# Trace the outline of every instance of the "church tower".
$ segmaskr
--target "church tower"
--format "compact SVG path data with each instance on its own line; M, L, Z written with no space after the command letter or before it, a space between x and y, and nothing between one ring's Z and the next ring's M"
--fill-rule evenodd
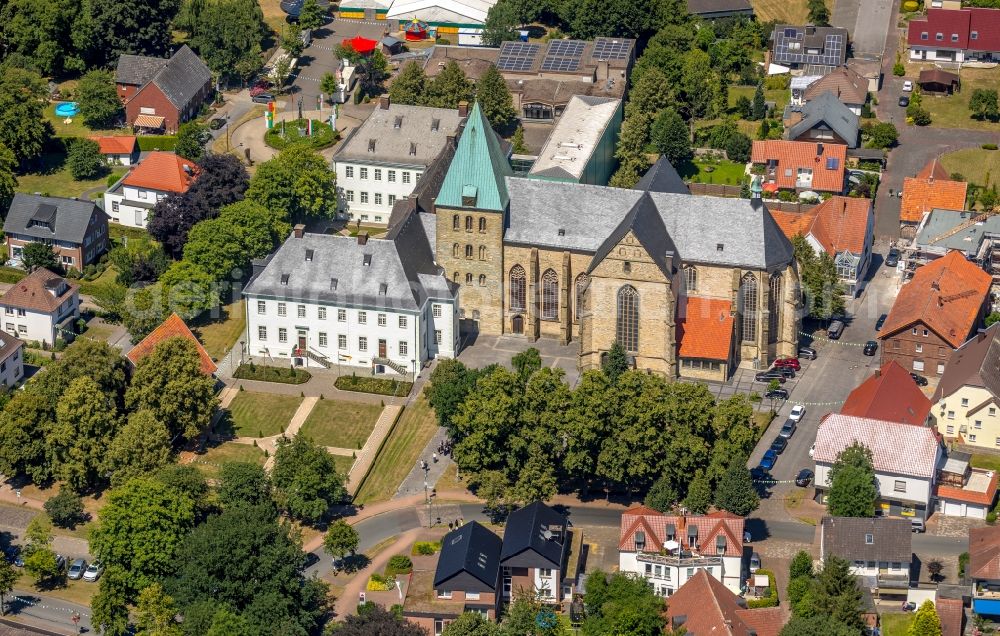
M509 199L505 177L513 175L509 163L501 149L499 141L479 105L474 103L458 142L457 148L435 203L436 223L436 261L453 281L461 285L459 314L463 331L476 331L492 335L501 333L503 322L503 235Z

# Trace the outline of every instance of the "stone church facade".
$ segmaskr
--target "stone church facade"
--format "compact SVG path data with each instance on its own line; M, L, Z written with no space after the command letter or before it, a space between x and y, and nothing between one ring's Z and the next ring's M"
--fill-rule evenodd
M580 369L597 368L614 342L622 343L636 367L673 377L725 380L738 365L765 369L775 357L796 355L800 308L799 282L791 245L760 200L691 196L678 180L644 179L632 190L515 177L478 104L472 110L435 203L436 262L461 289L459 313L464 329L491 335L511 334L533 341L541 337L579 344Z

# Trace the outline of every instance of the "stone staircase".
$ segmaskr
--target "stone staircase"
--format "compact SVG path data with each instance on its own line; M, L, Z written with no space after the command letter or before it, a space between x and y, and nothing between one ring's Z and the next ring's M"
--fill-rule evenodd
M377 365L382 365L390 368L400 374L406 374L408 370L405 366L387 358L379 357L373 358L373 363Z

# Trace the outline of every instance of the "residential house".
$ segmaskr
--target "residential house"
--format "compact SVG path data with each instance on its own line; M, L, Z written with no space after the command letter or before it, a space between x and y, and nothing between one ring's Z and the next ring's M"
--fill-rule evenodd
M884 515L911 517L925 520L932 509L933 488L937 469L944 452L933 430L908 424L839 414L826 415L818 427L814 453L816 496L824 504L829 486L829 473L839 453L857 441L871 450L879 493L878 510Z
M615 150L623 117L622 100L614 98L575 96L568 103L563 117L554 126L532 167L526 175L530 178L602 185L606 185L617 165Z
M811 210L814 217L805 238L817 253L826 252L834 261L840 281L849 295L855 296L861 292L870 263L874 236L874 214L871 199L833 196Z
M908 371L894 361L890 361L854 389L844 402L839 412L844 415L922 426L926 426L932 403L920 389Z
M506 521L500 558L503 586L503 599L508 600L520 590L532 592L544 602L555 604L571 601L577 590L583 544L582 530L570 528L568 517L541 502L537 501L510 513Z
M1000 322L972 336L953 353L938 384L932 399L934 406L932 414L938 432L950 441L955 440L970 446L991 449L1000 448Z
M960 88L960 79L959 75L935 68L936 69L925 69L920 71L917 83L923 92L952 94Z
M824 75L845 64L847 57L849 34L846 28L834 27L821 27L810 25L799 26L779 24L774 27L771 37L770 63L786 67L792 70L804 70L806 75L815 74Z
M818 142L829 144L843 144L850 148L858 148L860 140L859 116L837 98L833 92L826 91L807 101L801 106L789 105L784 114L784 123L785 127L784 138L791 141Z
M975 334L989 308L989 292L993 278L958 252L953 252L919 268L910 281L902 286L879 334L882 366L894 359L909 371L942 376L953 352Z
M971 583L972 609L976 614L993 617L1000 616L1000 528L993 526L970 528L968 542L969 561L966 570L966 576Z
M753 8L748 0L687 0L687 7L688 13L707 20L737 16L750 18L754 15Z
M72 341L74 322L80 315L79 285L67 281L45 268L38 268L8 289L0 298L0 307L3 311L3 330L24 341L40 343L51 346L59 339Z
M657 594L665 597L673 595L699 572L703 571L726 586L732 593L739 593L745 582L746 567L743 562L744 519L726 512L717 512L706 515L676 515L662 513L644 506L637 506L622 512L619 543L619 570L636 574L645 578Z
M927 213L936 208L955 210L965 210L967 191L967 182L952 180L937 158L928 163L916 176L904 178L900 213L901 233L904 238L913 238L916 227Z
M500 592L500 557L502 541L495 533L473 520L449 532L441 541L441 550L434 573L415 569L408 582L403 607L403 617L422 627L435 636L440 636L447 625L465 612L476 612L491 620L497 620L503 598Z
M101 153L109 164L117 165L130 166L138 162L140 154L137 137L133 136L96 136L89 138L98 143L99 147Z
M935 602L936 609L941 623L941 636L962 636L964 633L965 622L964 601L960 598L945 598L938 596Z
M16 337L0 329L0 384L6 389L14 387L24 376L24 342Z
M448 145L452 145L462 123L469 111L465 102L457 109L392 104L388 95L383 95L373 113L341 143L333 158L339 194L339 214L346 218L368 224L387 224L395 202L410 195L426 170Z
M699 570L671 596L666 609L668 627L672 633L682 633L692 636L715 636L723 634L730 636L777 636L791 616L787 606L749 609L746 601L704 570Z
M85 266L95 262L108 248L108 218L92 201L16 193L8 210L3 228L9 258L16 263L20 263L23 249L28 244L38 242L51 246L59 262L64 268L82 271Z
M909 586L913 556L911 544L912 530L910 520L881 517L861 518L823 516L817 530L819 535L820 557L821 562L834 555L851 563L851 572L857 576L874 578L875 586L880 589L902 589L904 594Z
M853 57L847 61L846 66L866 80L869 93L877 93L881 85L882 71L880 59L868 59Z
M926 17L914 19L908 22L907 39L910 60L959 62L980 61L994 61L1000 58L1000 10L985 8L962 8L948 9L931 7L927 9Z
M153 151L104 194L104 207L113 222L132 227L145 228L148 223L151 210L155 207L156 203L168 196L184 194L197 177L198 169L196 163L172 153Z
M753 141L751 156L751 162L758 171L763 170L763 192L774 193L780 190L800 192L809 191L820 193L842 194L845 189L845 177L846 145L833 143L778 140Z
M249 338L246 349L250 355L286 364L368 370L376 373L413 374L433 357L455 357L459 341L457 308L458 291L434 262L430 245L434 235L434 215L411 213L384 238L369 240L365 232L356 238L336 235L304 233L304 226L296 226L291 236L268 259L254 264L254 274L244 291Z
M199 356L201 372L206 375L212 375L217 370L217 366L205 348L187 326L181 317L174 312L167 319L151 332L129 351L125 356L134 368L144 358L153 352L160 343L172 338L182 338L192 342L195 346Z
M951 451L938 471L935 495L937 512L945 516L965 517L984 520L991 509L996 498L998 475L997 471L972 468L970 464L972 454L955 451Z
M947 210L935 208L926 214L917 227L914 239L905 251L904 279L910 278L920 266L937 259L952 251L960 252L967 259L992 275L994 289L1000 284L1000 216L965 210Z
M169 59L123 54L118 61L115 79L119 96L124 104L126 115L126 124L147 133L175 133L180 124L196 116L205 102L212 95L212 75L207 66L187 45L182 45Z
M854 114L860 116L864 105L868 102L869 88L868 80L857 72L846 65L840 67L809 84L802 94L802 103L813 101L826 93L831 94Z

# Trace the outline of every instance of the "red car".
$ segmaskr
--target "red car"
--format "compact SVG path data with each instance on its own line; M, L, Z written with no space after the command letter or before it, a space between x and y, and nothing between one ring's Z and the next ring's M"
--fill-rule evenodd
M774 361L773 365L776 367L787 367L792 369L795 371L799 371L801 367L799 360L796 358L779 358Z

